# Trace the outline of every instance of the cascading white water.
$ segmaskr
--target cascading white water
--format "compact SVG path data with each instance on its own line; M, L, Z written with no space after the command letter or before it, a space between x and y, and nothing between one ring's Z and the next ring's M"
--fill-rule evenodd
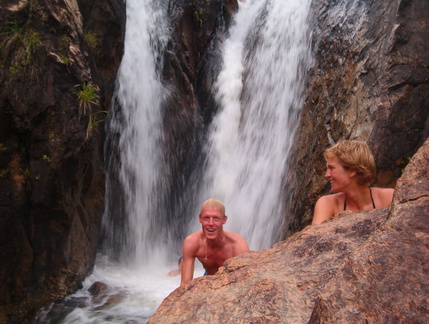
M311 0L247 0L239 3L239 10L224 46L223 68L218 78L215 91L221 107L211 126L209 143L206 148L207 166L199 201L215 196L225 203L229 218L225 228L240 234L248 240L251 249L257 250L270 247L281 228L283 201L282 179L287 169L287 160L301 107L305 73L311 63L309 31L306 23ZM169 229L165 227L159 207L159 196L166 174L160 149L162 140L161 104L165 94L157 74L157 64L161 65L160 57L168 36L162 9L152 0L127 0L127 21L124 57L118 74L116 100L119 109L112 109L109 132L114 134L120 151L120 166L114 166L113 175L123 188L124 220L124 233L118 233L114 218L106 211L105 225L107 243L121 243L120 253L127 253L126 262L112 263L108 254L99 256L93 274L86 279L82 289L64 301L64 305L82 303L61 320L62 323L143 323L150 317L164 298L179 285L180 278L166 275L177 260L172 260L167 267L164 259L169 248L163 243L169 240ZM110 286L103 299L97 302L91 299L88 289L97 280ZM115 205L116 195L110 194L105 208ZM39 323L48 322L50 309L39 317ZM196 229L197 224L190 224L190 232ZM109 304L108 299L121 301ZM189 201L189 205L195 205L195 201Z
M163 211L159 203L163 196L159 189L167 177L163 163L161 147L162 143L162 122L161 105L165 94L157 70L157 62L161 59L163 50L169 36L162 7L152 0L127 0L127 21L124 53L118 74L115 105L119 105L119 109L112 109L112 116L110 120L108 132L119 134L120 165L114 165L110 168L118 168L117 173L124 196L124 215L120 215L126 219L127 225L125 229L113 226L113 220L117 215L110 215L110 211L106 210L104 229L106 230L106 244L123 244L121 253L127 255L121 259L126 259L132 266L139 267L154 263L159 264L158 259L166 254L164 244L160 243L159 239L168 235L168 230L163 227ZM113 195L106 194L106 199L116 199Z
M230 31L231 35L224 43L224 65L217 82L217 95L221 108L212 125L210 140L207 147L208 165L205 184L201 200L212 196L224 201L229 217L226 228L242 235L248 242L251 249L257 250L270 247L280 235L284 195L282 181L287 168L286 164L298 122L299 111L303 103L302 96L305 75L312 61L310 46L310 37L307 20L311 1L280 0L270 1L249 0L240 4L240 10L235 18L235 24Z

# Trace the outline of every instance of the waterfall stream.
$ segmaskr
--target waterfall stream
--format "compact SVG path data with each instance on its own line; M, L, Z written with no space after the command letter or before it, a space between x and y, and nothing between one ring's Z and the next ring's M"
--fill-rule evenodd
M55 315L54 304L37 318L39 323L57 322L66 323L141 323L147 320L166 296L180 284L180 277L168 277L168 271L176 267L177 259L172 260L169 252L178 241L166 227L164 219L169 212L163 209L163 189L169 176L167 168L163 161L161 145L163 139L161 106L167 92L161 85L158 72L162 62L162 52L169 38L163 8L153 0L127 0L127 19L124 55L118 74L115 98L107 130L108 140L119 151L107 153L107 171L106 208L103 227L105 248L98 257L93 273L83 282L83 288L63 301L61 315ZM224 202L229 218L224 230L237 232L248 241L251 249L258 250L268 248L281 238L284 203L284 180L289 152L298 121L306 72L311 64L310 37L307 23L311 0L247 0L241 2L229 35L223 45L223 66L214 90L220 107L210 127L205 153L207 157L198 197L201 202L210 197L216 197ZM91 299L89 288L96 282L103 282L107 287L98 300ZM197 217L199 210L195 210L195 223L189 224L188 233L198 229ZM120 193L111 189L113 182L121 188ZM195 276L200 276L203 272L201 267L197 267ZM118 214L123 215L124 219L118 219Z
M241 234L248 242L251 249L256 250L268 248L281 238L284 201L283 179L287 168L287 160L298 122L299 111L303 104L302 97L305 74L311 62L311 57L307 19L311 1L245 1L241 6L224 47L223 67L217 82L217 98L221 104L221 108L212 124L209 142L207 146L208 165L202 196L215 196L224 202L229 216L227 229Z

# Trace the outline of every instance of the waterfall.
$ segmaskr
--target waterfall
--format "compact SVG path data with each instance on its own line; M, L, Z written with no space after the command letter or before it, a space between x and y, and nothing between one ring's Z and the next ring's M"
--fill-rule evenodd
M106 246L116 251L122 261L137 267L147 265L166 253L167 246L163 243L168 240L168 230L165 225L166 212L164 208L162 189L168 177L161 150L163 138L161 104L166 94L161 84L159 70L162 63L162 54L169 36L163 9L155 1L127 0L127 21L124 53L117 77L115 98L107 129L108 139L112 143L106 151L110 157L107 170L106 208L103 226ZM122 202L118 198L117 187L112 186L116 180L122 190ZM115 156L109 150L119 150Z
M127 0L127 22L124 55L118 72L116 89L107 127L106 156L106 207L103 223L104 249L98 257L94 272L83 282L83 288L63 301L63 312L60 320L54 306L39 315L38 323L52 322L71 323L141 323L147 320L166 296L180 284L180 278L166 275L178 260L166 260L174 245L180 245L169 227L166 190L170 173L163 149L162 103L168 94L161 84L159 74L162 64L162 54L169 39L167 21L163 7L167 2L163 0ZM210 127L204 154L206 158L203 170L196 170L195 175L203 174L198 182L198 199L183 196L182 201L198 209L206 198L215 197L224 202L229 217L224 230L237 232L245 238L253 250L268 248L281 237L283 213L286 197L284 181L289 153L298 122L306 72L311 64L310 37L307 22L311 0L248 0L241 2L229 35L223 45L223 66L214 89L219 108ZM90 288L95 282L104 282L108 288L97 301L91 297ZM195 209L194 216L195 222L189 225L189 233L199 228Z
M288 157L298 123L299 113L303 103L302 95L306 72L312 63L310 48L310 38L307 21L311 1L280 0L267 2L255 0L240 3L240 9L235 18L235 24L230 31L230 37L224 42L223 67L217 81L217 99L221 107L211 126L209 142L207 144L207 168L201 200L213 196L218 198L224 202L229 217L225 228L240 234L247 240L251 249L257 250L269 247L281 237L284 204L286 200L283 181L287 167Z

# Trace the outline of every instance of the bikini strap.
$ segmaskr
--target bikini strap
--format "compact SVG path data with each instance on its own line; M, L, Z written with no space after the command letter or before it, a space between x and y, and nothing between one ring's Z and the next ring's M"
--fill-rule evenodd
M376 208L372 194L371 187L369 187L370 195L372 203L374 209L376 209Z
M376 209L375 203L373 197L371 187L369 187L370 195L370 196L372 203L373 209ZM345 198L344 205L344 211L346 211L346 200Z

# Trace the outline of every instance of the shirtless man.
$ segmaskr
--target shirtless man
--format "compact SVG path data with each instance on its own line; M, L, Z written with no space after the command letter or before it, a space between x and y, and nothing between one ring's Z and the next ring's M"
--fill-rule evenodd
M202 230L196 232L185 238L182 249L183 259L181 277L181 285L188 283L193 277L194 267L196 258L201 262L205 270L205 274L211 275L216 273L226 260L232 257L249 252L248 243L239 235L232 232L224 232L223 227L227 220L225 213L225 206L218 200L214 199L210 199L203 203L199 217L199 221L202 225Z
M373 156L368 146L365 142L355 140L351 141L346 140L342 140L326 150L324 156L326 161L327 169L325 177L330 183L333 194L324 196L318 199L315 206L312 225L319 224L342 211L358 212L358 211L389 207L393 198L394 189L390 188L385 188L369 187L375 177L376 168Z

